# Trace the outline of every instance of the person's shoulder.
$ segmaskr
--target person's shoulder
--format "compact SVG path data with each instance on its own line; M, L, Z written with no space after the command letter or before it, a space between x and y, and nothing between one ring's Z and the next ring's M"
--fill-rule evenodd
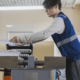
M60 12L58 15L58 16L62 16L66 18L67 17L64 12Z
M57 17L53 20L56 21L60 21L60 22L64 20L60 17Z

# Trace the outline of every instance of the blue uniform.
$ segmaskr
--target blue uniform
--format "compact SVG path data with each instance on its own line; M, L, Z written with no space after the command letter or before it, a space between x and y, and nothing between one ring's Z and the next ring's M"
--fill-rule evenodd
M62 34L58 34L56 33L52 35L52 37L57 46L60 51L62 55L63 56L72 61L76 61L76 60L80 59L80 44L78 40L77 36L74 30L73 26L68 18L64 13L60 12L57 16L57 17L61 17L64 21L65 25L65 29L63 33Z

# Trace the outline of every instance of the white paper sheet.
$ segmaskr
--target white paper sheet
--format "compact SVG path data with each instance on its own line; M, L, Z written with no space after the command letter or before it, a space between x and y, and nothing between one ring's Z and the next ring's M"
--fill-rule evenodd
M10 40L0 40L1 43L5 44L9 44L10 46L14 46L21 45L21 43L13 43L8 41ZM23 46L30 46L30 44L26 44Z
M0 40L0 42L4 44L8 44L13 45L15 43L10 42L7 40Z
M0 50L0 56L19 56L20 52L19 52L15 50Z

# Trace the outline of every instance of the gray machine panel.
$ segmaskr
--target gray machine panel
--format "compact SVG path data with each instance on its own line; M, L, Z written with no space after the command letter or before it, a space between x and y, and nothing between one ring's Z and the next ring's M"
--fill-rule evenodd
M45 57L44 68L50 68L57 69L61 69L66 68L66 57Z
M24 80L38 80L38 72L31 72L33 73L29 72L25 72L24 75Z
M18 66L18 57L16 56L0 56L0 68L17 68Z
M39 70L38 69L36 70L35 68L34 70L27 70L27 69L22 69L21 71L20 69L15 69L14 70L13 69L11 70L11 80L32 80L32 78L33 78L33 80L35 79L35 80L51 80L51 70L47 70L48 69L44 70L44 69L41 69ZM28 73L30 73L30 75ZM35 78L36 75L36 78ZM32 77L32 78L29 77ZM27 75L27 76L26 75ZM29 76L28 76L29 75ZM33 75L34 75L34 76ZM33 77L34 77L34 78Z

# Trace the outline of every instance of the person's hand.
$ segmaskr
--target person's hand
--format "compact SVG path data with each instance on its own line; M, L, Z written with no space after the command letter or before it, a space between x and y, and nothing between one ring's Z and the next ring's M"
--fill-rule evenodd
M13 37L11 40L10 38L10 42L17 43L18 43L17 40L17 36Z
M25 44L23 43L19 44L14 44L17 46L23 46Z

